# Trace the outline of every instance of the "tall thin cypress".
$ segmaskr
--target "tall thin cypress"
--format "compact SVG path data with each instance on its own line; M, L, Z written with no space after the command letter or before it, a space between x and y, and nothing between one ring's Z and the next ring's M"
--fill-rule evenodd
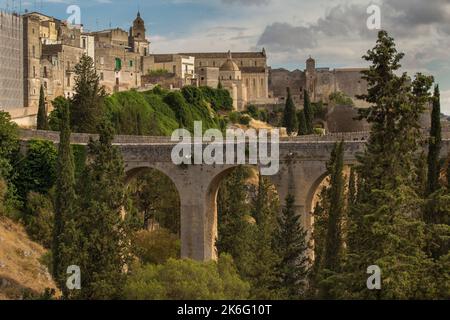
M284 112L283 117L283 125L286 129L288 134L290 135L293 133L298 131L298 122L295 105L293 101L290 88L287 88L287 98Z
M41 84L40 90L39 103L37 118L37 129L40 130L48 130L48 120L46 107L45 102L45 95L44 88Z
M56 183L55 208L54 230L52 254L53 260L53 272L54 278L63 293L64 297L68 298L69 294L65 283L67 268L72 265L77 265L76 259L77 255L76 248L77 244L76 239L76 229L74 219L76 197L74 188L75 184L74 161L70 143L70 122L69 105L68 101L63 98L57 98L54 103L60 111L60 138L57 167L58 176Z
M339 271L342 254L343 241L342 228L342 224L344 216L345 203L344 202L344 196L345 186L343 170L343 149L344 143L342 142L335 145L328 168L328 172L330 176L330 186L327 192L330 205L328 215L328 223L323 260L323 269L332 272L337 272ZM322 296L325 298L330 298L330 294L328 286L322 286Z
M440 95L439 86L435 85L434 95L432 99L433 104L431 126L430 137L429 141L428 164L428 171L427 190L428 196L438 190L439 186L440 167L439 166L441 147L442 142L441 121Z
M306 130L307 134L312 134L313 132L313 124L314 116L312 108L308 91L304 90L304 114L306 126Z

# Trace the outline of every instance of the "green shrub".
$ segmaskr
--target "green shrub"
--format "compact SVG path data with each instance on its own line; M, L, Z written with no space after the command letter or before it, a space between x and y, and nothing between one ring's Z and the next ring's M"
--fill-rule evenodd
M177 236L171 233L166 229L159 229L154 231L147 231L145 230L137 232L134 241L135 254L143 264L163 264L172 258L176 259L180 257L180 242Z
M56 172L57 152L56 148L52 142L43 140L33 140L28 143L28 147L26 155L19 163L16 169L17 171L17 176L15 179L15 184L19 196L25 200L29 192L47 193L54 184L56 177Z
M49 197L35 192L28 193L25 220L25 227L31 239L40 243L47 248L51 248L53 233L53 226L54 216L52 202Z
M227 90L223 89L214 89L205 85L204 87L200 87L204 98L208 103L210 103L212 108L216 111L229 111L233 109L233 100L230 94Z
M158 88L145 92L128 91L116 93L106 98L106 115L113 125L117 134L136 135L170 136L177 128L183 127L192 132L195 121L202 121L204 130L213 128L219 129L218 115L207 104L203 99L201 91L198 88L190 87L181 92L169 92ZM185 98L187 96L189 100Z
M204 263L186 259L180 260L169 259L165 265L148 265L134 271L129 277L124 289L124 298L134 300L224 300L222 299L242 300L248 298L249 294L250 285L242 280L240 278L230 256L222 255L217 263L213 261Z
M246 115L241 115L240 120L239 118L239 123L242 125L249 125L252 119L250 116Z
M229 121L234 124L240 123L239 122L241 117L241 113L237 112L232 112L228 114Z
M334 92L336 93L332 93L329 97L330 101L331 102L337 105L354 106L354 103L352 99L348 96L342 92Z

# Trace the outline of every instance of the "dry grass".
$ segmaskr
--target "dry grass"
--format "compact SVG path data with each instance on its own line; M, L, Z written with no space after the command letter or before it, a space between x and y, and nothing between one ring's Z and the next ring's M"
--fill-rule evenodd
M0 300L11 299L21 299L25 292L33 294L40 294L44 292L46 288L55 288L55 285L51 278L46 266L42 265L40 259L47 252L44 248L38 244L30 240L22 226L19 225L4 217L0 217Z

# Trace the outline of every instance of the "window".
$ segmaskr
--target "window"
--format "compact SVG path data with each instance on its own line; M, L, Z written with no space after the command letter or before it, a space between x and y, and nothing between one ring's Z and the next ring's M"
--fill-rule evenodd
M43 69L43 74L44 78L45 78L49 77L47 75L47 68L45 65Z
M102 71L100 74L100 80L103 81L104 79L104 74Z
M120 71L122 68L122 62L120 58L115 58L115 71Z
M34 44L32 47L32 54L33 58L36 58L36 52Z
M174 64L173 69L173 73L176 74L176 67Z
M47 89L48 89L48 85L47 82L44 82L44 88Z
M213 67L217 66L216 65L216 63L217 62L213 61Z
M133 67L133 60L130 60L129 62L129 66L132 67Z
M104 57L100 57L100 64L103 65L104 65Z
M257 61L255 61L255 68L257 65Z
M82 48L86 49L86 38L83 38L82 41Z
M69 75L67 78L67 87L70 87L71 85L71 80Z
M202 62L199 62L199 66L202 67ZM202 71L203 71L203 70L202 69Z

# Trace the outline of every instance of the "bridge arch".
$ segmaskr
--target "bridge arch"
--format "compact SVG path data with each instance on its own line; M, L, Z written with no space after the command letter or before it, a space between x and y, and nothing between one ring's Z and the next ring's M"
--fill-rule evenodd
M153 231L160 229L164 229L180 238L181 234L181 197L180 192L176 183L167 170L157 165L143 165L132 168L126 171L125 183L129 193L131 202L133 203L134 223L135 227L140 230ZM164 199L170 199L169 202Z
M222 183L230 174L241 166L259 171L259 166L255 165L231 165L216 173L208 184L205 201L205 210L206 232L205 245L209 248L208 250L211 254L212 259L217 259L218 255L216 247L216 242L218 234L218 209L217 200L220 187ZM280 195L279 188L274 180L270 176L266 176L274 187L278 196ZM283 199L280 199L280 206L282 204Z

